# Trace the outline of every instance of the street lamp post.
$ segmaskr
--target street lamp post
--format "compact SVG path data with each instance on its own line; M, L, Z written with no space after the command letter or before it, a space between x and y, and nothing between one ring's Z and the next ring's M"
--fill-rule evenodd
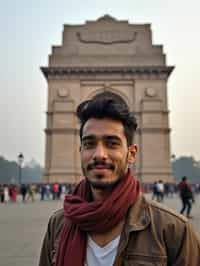
M18 160L19 172L19 177L18 175L19 179L19 185L21 185L22 173L22 164L24 160L24 157L22 153L21 152L18 156Z

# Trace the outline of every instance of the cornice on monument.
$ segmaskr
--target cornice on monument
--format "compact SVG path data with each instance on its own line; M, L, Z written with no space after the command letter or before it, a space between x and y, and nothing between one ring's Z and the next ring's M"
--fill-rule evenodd
M146 66L132 67L120 66L112 67L108 66L110 67L41 67L41 70L46 78L47 79L48 79L52 77L61 77L75 75L86 75L91 74L89 75L100 74L118 74L116 75L123 74L128 74L140 76L145 75L147 79L147 77L155 76L162 75L163 78L168 77L170 75L174 68L173 66Z

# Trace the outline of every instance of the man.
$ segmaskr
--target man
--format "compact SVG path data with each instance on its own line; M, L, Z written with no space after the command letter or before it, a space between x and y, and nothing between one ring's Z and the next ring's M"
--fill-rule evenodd
M1 183L0 186L0 202L3 203L4 203L5 197L4 187Z
M185 176L181 178L183 179L182 180L179 185L180 195L180 196L182 203L182 207L180 213L183 215L186 209L186 214L187 218L192 218L192 216L190 214L192 207L192 202L194 202L194 199L192 189L188 181L186 176Z
M27 189L27 185L23 184L22 183L20 190L20 192L22 196L22 202L25 202L26 200Z
M44 240L40 258L40 266L99 266L164 265L184 266L189 265L195 266L200 265L200 242L196 234L186 218L148 200L141 194L139 183L131 173L130 167L135 161L137 146L132 143L137 124L135 118L122 98L113 93L103 92L92 99L81 104L77 109L77 114L80 121L80 138L81 142L80 151L82 170L85 178L76 186L72 196L66 196L64 203L64 210L60 210L54 213L50 219Z
M157 199L158 195L157 182L158 181L155 181L152 186L152 200Z
M159 202L163 202L164 198L164 185L162 180L159 180L157 184L157 201Z

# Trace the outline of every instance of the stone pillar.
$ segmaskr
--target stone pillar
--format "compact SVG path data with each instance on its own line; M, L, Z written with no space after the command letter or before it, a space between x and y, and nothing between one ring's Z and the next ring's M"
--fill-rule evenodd
M77 163L77 159L78 137L77 139L78 131L76 128L75 105L74 100L70 96L68 90L64 89L58 89L56 97L53 101L50 102L50 108L51 110L47 112L47 120L46 139L46 166L45 179L51 183L56 181L63 182L68 182L73 183L77 181L77 177L79 180L80 178L79 160Z

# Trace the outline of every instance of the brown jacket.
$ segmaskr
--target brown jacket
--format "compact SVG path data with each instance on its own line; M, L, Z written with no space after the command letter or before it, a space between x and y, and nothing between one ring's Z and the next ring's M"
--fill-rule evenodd
M122 233L114 266L195 266L200 266L200 241L197 234L187 219L162 206L155 202L147 200L144 196L141 196L130 210L127 216L126 222ZM55 257L58 246L59 235L61 231L64 221L63 210L59 210L53 214L49 221L48 228L43 243L39 266L51 266L55 265ZM112 265L104 265L108 266Z

